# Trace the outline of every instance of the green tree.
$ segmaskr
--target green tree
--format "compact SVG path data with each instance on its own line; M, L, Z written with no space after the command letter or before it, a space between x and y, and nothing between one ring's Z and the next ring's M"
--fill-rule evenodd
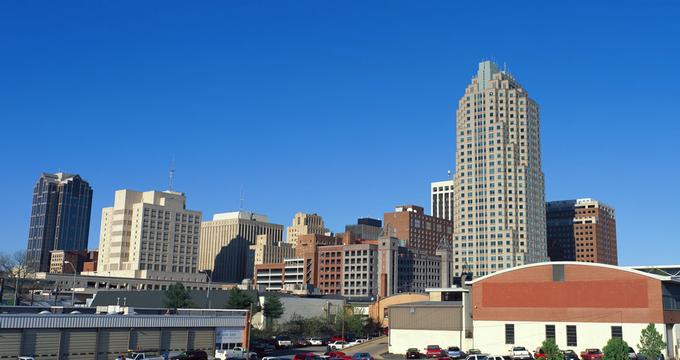
M343 307L341 311L336 315L335 325L336 331L342 333L343 329L345 337L347 337L347 335L360 336L364 335L364 323L365 325L364 317L358 314L355 314L354 309L350 307Z
M267 328L271 328L274 321L280 318L284 313L284 307L280 300L278 296L271 294L264 297L263 314L265 318Z
M542 342L542 348L545 355L545 360L563 360L564 356L556 343L555 339L549 338Z
M165 293L165 303L166 307L174 309L182 308L195 307L191 299L188 291L183 284L179 283L174 284L169 286Z
M629 360L628 351L629 345L622 339L617 337L615 338L611 338L603 349L604 356L604 360Z
M250 309L252 304L253 313L259 312L260 310L257 304L257 299L253 295L248 292L242 290L237 287L235 287L230 290L229 294L229 298L225 306L230 309Z
M650 323L646 328L642 330L640 339L640 343L638 345L638 352L643 355L650 360L654 360L659 359L662 351L666 345L663 339L661 334L659 333L654 325Z

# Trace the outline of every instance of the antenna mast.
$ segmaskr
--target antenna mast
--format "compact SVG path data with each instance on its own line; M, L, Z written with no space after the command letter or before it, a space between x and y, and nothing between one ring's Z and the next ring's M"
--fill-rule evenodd
M241 186L240 197L240 209L242 212L243 208L245 199L244 197L244 193L243 186Z
M175 173L175 159L173 155L169 172L169 190L173 192Z

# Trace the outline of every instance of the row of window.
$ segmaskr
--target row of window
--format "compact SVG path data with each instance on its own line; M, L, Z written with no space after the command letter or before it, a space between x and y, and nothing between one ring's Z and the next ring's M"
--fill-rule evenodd
M567 346L574 347L578 346L577 327L576 325L566 325L566 342ZM514 324L505 324L505 343L510 345L515 344L515 329ZM546 324L545 327L545 338L556 340L556 334L555 325ZM623 336L622 326L611 326L611 338L622 338Z

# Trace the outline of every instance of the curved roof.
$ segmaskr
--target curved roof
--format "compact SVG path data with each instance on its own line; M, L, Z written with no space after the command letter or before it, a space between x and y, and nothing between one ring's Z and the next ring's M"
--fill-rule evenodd
M606 264L570 261L558 261L556 262L548 262L534 263L510 268L499 271L468 281L467 284L473 284L479 281L481 281L497 275L533 267L556 265L585 266L606 268L614 270L629 272L637 275L649 277L661 281L671 281L671 276L662 276L653 274L646 272L624 267Z

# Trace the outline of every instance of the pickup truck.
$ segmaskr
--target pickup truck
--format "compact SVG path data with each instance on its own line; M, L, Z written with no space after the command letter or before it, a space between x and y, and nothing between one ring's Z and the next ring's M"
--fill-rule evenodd
M146 353L142 352L131 352L126 355L126 356L125 360L163 360L167 359L162 356L152 355L147 355Z
M604 355L600 350L595 348L590 348L592 349L586 349L585 351L581 352L581 359L584 360L601 360L604 356Z
M215 359L223 360L230 359L238 359L253 360L257 360L257 354L254 352L248 352L244 349L239 347L235 347L235 348L227 350L215 350Z
M425 350L425 354L426 358L436 358L441 356L443 350L442 350L439 345L429 345L423 350Z
M532 357L531 353L524 347L520 346L514 346L510 351L510 357L514 360L524 360L531 359Z

